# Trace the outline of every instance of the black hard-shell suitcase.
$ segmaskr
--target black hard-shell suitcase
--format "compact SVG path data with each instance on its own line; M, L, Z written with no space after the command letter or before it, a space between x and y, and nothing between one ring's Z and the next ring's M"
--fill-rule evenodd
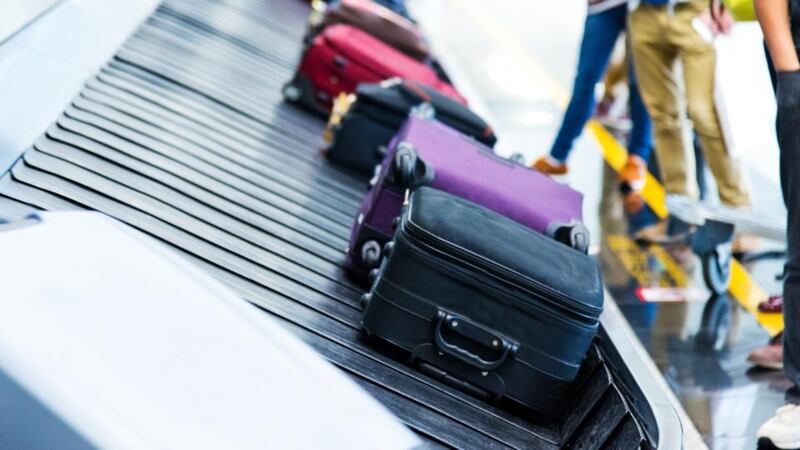
M334 130L333 140L327 152L329 158L334 162L350 167L367 174L372 175L376 165L382 161L386 146L408 117L413 108L418 108L418 112L424 115L431 116L464 134L471 136L489 147L493 147L497 140L491 128L487 123L468 108L427 86L406 80L396 78L380 83L362 83L357 89L356 100Z
M381 266L372 273L372 289L362 298L365 305L362 326L366 334L407 351L413 364L441 380L490 401L507 399L542 413L556 415L568 397L570 386L598 329L603 300L603 286L598 266L591 257L539 234L486 208L437 190L422 187L412 195L393 241L385 249L388 255Z

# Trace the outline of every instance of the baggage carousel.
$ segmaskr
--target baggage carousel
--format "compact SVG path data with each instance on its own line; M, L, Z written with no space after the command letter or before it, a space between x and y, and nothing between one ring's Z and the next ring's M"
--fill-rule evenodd
M363 180L328 163L321 153L324 120L283 102L280 88L291 76L299 55L309 7L300 0L167 0L90 80L53 124L0 179L0 216L11 217L37 209L56 210L89 209L100 211L158 239L234 289L240 296L274 316L386 406L433 448L517 449L594 448L682 448L681 423L655 371L635 346L614 304L602 316L603 331L590 352L561 417L544 418L487 404L415 371L390 354L365 343L360 332L360 287L346 277L342 268L350 227L366 188Z

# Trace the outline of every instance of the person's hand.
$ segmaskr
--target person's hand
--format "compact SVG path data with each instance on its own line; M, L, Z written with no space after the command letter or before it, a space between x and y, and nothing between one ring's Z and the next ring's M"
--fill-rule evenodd
M715 36L719 34L726 34L730 33L735 22L730 12L720 0L709 0L708 10L704 11L700 16L700 17L709 29Z
M729 34L731 31L735 22L731 14L719 0L711 0L709 9L703 12L700 17L714 35L723 34Z

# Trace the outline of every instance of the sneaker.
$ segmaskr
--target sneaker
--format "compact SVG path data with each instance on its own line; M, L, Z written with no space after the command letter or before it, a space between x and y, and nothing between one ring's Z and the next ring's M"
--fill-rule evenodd
M795 450L800 449L800 405L794 404L790 404L782 407L777 410L774 416L761 426L757 434L759 448L777 448L783 450Z
M557 175L564 175L568 173L568 167L566 163L557 161L548 155L546 155L536 160L531 167L532 168L544 174L552 176Z
M756 366L767 369L774 370L783 370L783 349L782 334L779 334L771 340L768 345L755 350L750 353L747 358L747 361Z
M783 296L779 295L775 295L768 298L768 299L762 302L758 306L758 310L763 313L783 313Z

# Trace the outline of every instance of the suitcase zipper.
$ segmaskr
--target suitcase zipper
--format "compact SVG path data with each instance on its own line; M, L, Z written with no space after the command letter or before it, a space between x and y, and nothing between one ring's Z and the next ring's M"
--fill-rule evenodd
M522 290L531 290L545 301L558 309L565 310L565 304L572 308L568 312L594 322L600 314L602 308L594 308L574 300L548 286L528 277L523 276L516 272L479 256L447 241L416 225L413 221L406 219L398 236L406 235L411 244L418 243L424 246L445 251L460 262L464 263L468 261L472 263L494 278L509 281L516 287Z
M492 278L500 281L509 280L515 285L525 290L531 291L539 298L552 307L581 319L585 323L592 325L596 323L601 310L589 307L570 298L535 280L523 276L489 260L483 259L486 267L481 267L482 271ZM476 255L448 242L417 226L410 220L406 220L397 238L405 241L412 249L420 246L429 248L441 254L443 249L450 256L463 266L468 266L467 261L475 261ZM427 243L426 239L440 245L440 248ZM565 305L573 307L569 310ZM524 289L528 286L532 289Z

